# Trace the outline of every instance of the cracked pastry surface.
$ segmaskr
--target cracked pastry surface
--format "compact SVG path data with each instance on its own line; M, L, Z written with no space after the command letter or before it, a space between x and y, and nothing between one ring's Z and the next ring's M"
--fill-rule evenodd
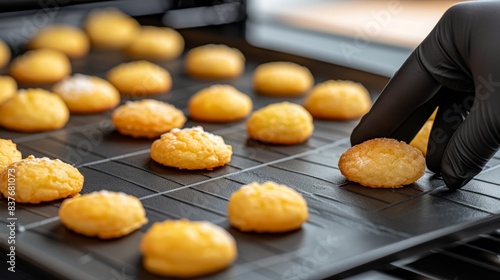
M425 159L420 151L404 142L393 139L385 138L375 138L356 145L350 148L341 155L338 165L342 174L349 180L370 188L399 188L405 185L411 184L418 180L424 174L425 168Z
M0 191L5 197L9 196L15 198L15 202L37 204L43 202L51 201L77 195L81 190L83 186L84 178L78 169L57 159L52 160L46 157L40 158L36 158L31 155L24 159L12 163L6 169L12 169L15 176L15 189L14 193L9 193L9 186L8 181L9 177L8 172L4 170L0 177Z
M17 145L9 139L1 139L0 137L0 174L11 164L16 161L18 161L22 159L22 155L20 151L17 149Z
M232 154L232 146L226 145L222 137L204 131L202 127L192 127L194 128L173 129L169 132L162 135L160 139L154 141L151 147L150 155L153 160L163 165L177 168L190 170L205 169L211 170L217 167L223 166L230 162Z
M113 112L111 119L117 130L122 134L137 137L156 138L165 133L175 128L180 128L187 122L183 112L172 105L159 101L151 99L144 99L139 101L130 101L119 107Z

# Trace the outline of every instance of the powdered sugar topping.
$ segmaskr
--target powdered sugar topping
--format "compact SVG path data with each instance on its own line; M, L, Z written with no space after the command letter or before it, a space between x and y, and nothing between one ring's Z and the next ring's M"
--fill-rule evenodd
M58 86L59 94L64 95L64 97L69 97L74 96L75 93L82 94L87 94L92 93L94 89L94 85L92 80L90 76L85 75L81 74L76 74L71 77L62 81Z

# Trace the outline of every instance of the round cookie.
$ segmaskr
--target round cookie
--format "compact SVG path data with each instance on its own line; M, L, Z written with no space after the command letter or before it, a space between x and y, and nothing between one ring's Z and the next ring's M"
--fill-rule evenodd
M259 65L254 71L253 76L253 87L256 92L263 95L283 97L284 96L300 96L310 89L314 83L314 79L311 73L307 68L291 62L271 62Z
M144 60L137 61L126 63L122 63L108 71L107 78L119 91L123 96L145 96L163 93L169 91L172 85L172 80L168 71L160 66Z
M88 35L93 46L97 48L106 49L123 49L134 41L137 37L140 31L140 24L134 19L128 15L114 8L108 8L106 9L94 10L89 13L84 24L84 28Z
M98 77L79 74L76 74L71 77L65 79L57 83L53 86L52 91L63 99L71 113L83 114L103 112L115 108L120 102L120 95L117 89L107 81Z
M19 91L16 95L0 105L0 125L8 129L17 131L28 132L47 131L61 128L66 124L69 119L69 111L63 100L58 96L42 89L28 89Z
M225 79L237 77L243 73L245 65L245 56L237 49L222 45L208 44L191 49L186 55L185 66L187 74L195 78L218 79Z
M176 30L166 27L143 26L137 38L124 50L128 55L136 59L167 60L173 59L181 55L184 49L184 39Z
M59 210L59 216L61 221L64 226L73 231L86 236L94 237L98 237L102 239L118 238L129 234L138 229L148 221L146 217L144 207L138 198L119 192L104 191L88 193L77 197L64 200Z
M34 49L45 48L54 49L62 52L71 58L76 58L84 56L88 53L90 46L89 39L83 30L66 24L58 24L45 27L39 30L29 41L27 47L30 49Z
M330 80L315 86L310 93L304 100L304 106L311 114L314 118L336 120L345 120L359 118L368 112L372 104L369 92L361 84L350 81L340 81Z
M9 47L4 41L0 39L0 68L1 68L7 65L10 61L11 56L11 52Z
M17 91L17 84L15 80L12 77L8 76L0 76L0 104L4 103L7 100L13 96L14 96Z
M313 119L309 112L299 105L287 102L282 102L269 105L252 113L246 124L247 133L251 138L262 141L275 144L283 144L288 145L301 143L305 141L310 137L314 130Z
M232 149L231 145L226 145L222 137L209 133L204 131L202 127L192 127L194 128L174 129L169 132L162 135L160 139L154 141L151 147L150 155L153 160L163 165L183 169L193 170L204 169L211 170L214 168L223 166L231 161Z
M9 170L14 170L10 173L4 171L0 176L0 192L6 197L13 197L17 203L30 203L35 204L75 196L82 190L84 178L83 175L74 167L57 159L51 160L48 158L36 158L33 156L28 156L27 158L14 162L6 168ZM9 180L9 174L15 175L15 182L13 186Z
M152 273L163 276L185 278L198 277L214 273L230 266L235 260L237 256L237 252L236 243L234 239L227 231L220 227L206 221L170 220L159 223L155 223L144 235L141 242L140 249L143 255L143 264L146 270Z
M156 138L165 133L175 128L181 128L187 120L183 112L172 105L160 101L149 99L144 99L139 101L131 102L130 101L116 109L113 113L111 118L114 125L121 134L137 137Z
M290 231L299 229L308 217L308 209L306 201L299 193L285 185L280 185L274 182L269 181L262 184L256 182L243 186L231 195L228 205L228 219L232 226L243 232L247 232L252 231L262 233L277 233Z
M338 163L341 173L349 180L370 188L399 188L405 185L412 184L424 174L425 168L425 159L420 151L402 141L386 138L375 138L352 147L342 154Z
M188 108L190 117L195 120L207 122L229 122L239 120L245 118L252 110L253 105L251 99L246 94L242 93L232 86L230 85L214 85L199 91L190 98L188 104Z
M16 144L11 141L12 140L2 139L0 137L0 174L11 164L16 161L18 161L22 159L22 155L20 151L17 148Z
M37 84L42 84L53 83L61 80L71 74L71 65L67 56L63 53L56 50L43 48L45 49L41 49L31 50L15 58L12 62L10 68L10 75L20 83Z

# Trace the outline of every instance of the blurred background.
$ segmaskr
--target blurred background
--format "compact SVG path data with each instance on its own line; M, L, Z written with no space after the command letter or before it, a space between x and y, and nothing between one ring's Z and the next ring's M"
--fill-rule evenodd
M41 27L56 22L63 22L79 25L90 10L101 7L114 6L148 24L164 25L181 30L206 26L219 26L218 32L231 36L243 37L252 45L299 55L389 77L394 73L409 54L425 37L448 7L462 1L363 0L214 0L207 1L201 0L170 1L166 0L127 0L105 1L65 0L0 0L0 37L9 43L15 51ZM233 28L223 28L229 24Z

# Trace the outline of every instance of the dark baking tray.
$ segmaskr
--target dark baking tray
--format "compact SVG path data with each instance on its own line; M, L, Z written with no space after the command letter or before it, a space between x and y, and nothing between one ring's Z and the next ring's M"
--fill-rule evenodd
M149 158L149 147L153 140L135 139L121 135L114 130L107 113L93 115L73 115L65 129L29 135L0 129L0 137L12 139L23 153L60 159L75 165L85 175L84 193L105 189L124 192L142 199L150 223L130 235L119 239L103 240L81 236L64 228L56 216L61 201L36 205L16 204L17 225L23 229L16 233L16 255L19 262L18 271L28 270L46 274L55 279L159 279L142 268L139 242L145 231L156 221L181 218L210 221L225 228L236 238L239 255L233 267L202 279L320 279L328 276L340 277L346 273L392 257L436 243L458 239L482 229L498 226L496 213L500 211L500 181L498 165L500 158L497 154L484 171L461 190L448 191L441 179L428 172L416 183L400 189L371 189L346 181L338 170L337 162L340 156L349 146L349 134L357 121L315 121L315 133L306 143L292 146L271 145L248 139L244 121L227 124L200 123L189 120L185 127L200 125L206 130L222 136L233 148L233 159L227 166L210 171L183 171L158 165ZM348 79L363 83L371 92L374 99L387 78L304 58L262 49L248 45L242 39L210 32L202 28L183 32L189 47L206 43L224 43L241 49L247 57L245 74L240 78L221 81L193 80L183 73L183 57L173 61L157 62L171 72L174 83L172 91L152 97L173 104L186 112L187 99L196 91L212 84L229 83L251 96L256 110L271 103L287 100L299 104L303 98L273 98L254 95L251 86L252 71L259 63L279 60L294 61L310 68L318 82L328 79ZM301 230L283 234L264 234L242 233L230 227L226 219L226 207L229 196L243 184L272 180L293 187L307 199L311 216ZM93 52L85 58L73 61L73 72L103 76L110 67L130 59L116 52ZM7 220L6 199L1 199L0 248L7 251ZM2 266L1 279L21 279Z

